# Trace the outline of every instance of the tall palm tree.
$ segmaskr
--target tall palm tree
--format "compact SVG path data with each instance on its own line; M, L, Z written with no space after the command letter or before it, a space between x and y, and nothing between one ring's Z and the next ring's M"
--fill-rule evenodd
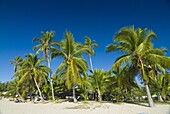
M106 72L102 69L102 70L95 69L93 73L90 77L90 81L92 86L93 86L93 90L96 91L97 91L98 95L99 102L100 101L102 101L102 95L104 87L105 81L106 83L107 76Z
M137 67L139 68L141 78L143 79L147 94L150 108L151 107L154 107L154 103L151 97L150 91L148 86L149 80L148 76L146 72L148 68L147 65L149 64L153 64L158 63L163 66L166 67L170 67L168 64L170 61L169 57L165 57L160 49L154 49L153 46L152 39L157 39L157 38L156 34L152 31L151 30L138 28L136 31L133 26L131 27L127 27L123 28L118 32L114 38L114 42L116 42L116 44L112 44L108 45L107 50L105 51L110 52L119 50L125 54L116 60L114 65L113 65L111 69L112 71L115 67L123 65L127 63Z
M76 43L74 40L74 38L71 32L66 32L64 38L60 43L60 49L56 49L56 48L51 49L52 53L52 58L56 57L57 56L61 56L64 60L59 66L56 72L56 73L65 71L66 83L66 84L69 90L72 86L73 92L73 96L74 102L78 102L77 101L75 94L75 86L78 84L80 84L81 74L81 73L85 73L88 69L87 63L86 62L82 57L81 55L87 51L90 50L89 48L84 46L79 43Z
M33 51L34 50L38 49L36 53L36 54L40 54L39 53L44 51L45 56L46 60L47 58L48 68L50 68L51 55L50 50L52 47L58 45L58 44L57 42L53 42L52 39L54 38L55 32L53 31L48 32L48 30L46 33L42 32L41 35L42 38L34 38L33 41L35 41L39 42L39 44L33 47ZM55 100L54 93L53 84L51 74L49 74L51 88L52 90L52 99Z
M88 56L90 61L90 64L92 72L93 72L94 68L93 70L92 58L92 55L95 55L95 53L93 49L94 47L98 47L98 44L94 43L93 42L88 36L85 36L85 45L91 49L91 51L87 51Z
M19 66L20 62L24 61L23 60L21 56L17 56L15 59L10 61L10 64L14 64L14 72L16 72ZM22 101L23 99L20 93L19 92L19 88L20 87L16 86L17 88L16 89L17 93L21 99ZM17 78L14 83L16 84L17 82Z
M49 72L51 72L51 70L44 65L42 63L46 61L44 58L39 59L38 60L37 55L29 54L25 56L27 57L26 58L23 62L19 63L21 64L21 66L14 75L17 76L21 74L23 74L19 81L19 84L24 82L25 81L33 80L37 88L42 102L44 101L42 95L39 85L39 84L44 83L48 82L47 81L46 79L47 77Z

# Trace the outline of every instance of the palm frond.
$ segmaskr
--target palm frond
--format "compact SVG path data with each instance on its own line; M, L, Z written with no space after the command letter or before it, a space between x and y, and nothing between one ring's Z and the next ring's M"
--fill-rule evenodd
M143 35L144 41L145 42L151 42L153 40L151 39L156 39L157 40L158 39L156 35L153 31L145 29L144 32L144 37Z
M115 42L124 43L125 43L130 47L136 44L136 40L138 39L136 34L134 30L134 26L129 26L131 27L125 27L120 30L118 34L117 33L114 39Z
M89 47L92 43L91 39L87 36L85 36L85 45L89 45Z
M136 52L141 54L141 55L145 54L146 51L151 50L153 45L152 44L151 42L143 42L138 46L136 51L138 51Z
M65 40L66 38L65 42L64 42L66 47L65 47L67 51L68 55L72 55L70 54L73 53L74 47L74 38L72 33L70 32L66 32L65 35Z
M35 66L39 66L42 62L46 62L47 60L44 58L39 58L36 63Z
M56 48L51 48L52 57L51 55L51 57L52 59L58 56L60 56L64 58L67 58L67 55L62 51Z
M69 75L72 74L70 72L70 68L68 66L66 69L66 87L67 85L68 89L71 89L72 83L72 81Z
M93 53L93 50L90 48L86 47L82 47L82 48L78 50L73 53L73 56L77 56L75 57L80 56L87 51L90 53Z
M71 70L71 74L73 79L72 80L73 84L75 85L79 83L80 82L80 78L79 69L77 65L77 64L74 63L74 61L71 61L71 66L70 64Z
M62 62L59 66L56 71L56 73L58 73L64 70L65 70L66 65L65 62Z
M131 56L129 55L124 55L120 57L119 57L115 62L113 66L112 66L110 70L111 72L118 68L120 66L131 61Z
M147 53L151 54L162 55L163 56L165 52L163 52L165 51L157 48L153 49L152 47L152 49L148 49L148 51L146 51L146 54L149 54Z
M166 68L170 68L170 63L169 65L170 61L170 58L168 57L156 54L148 54L147 59L149 60L150 64L157 64L157 63L161 65L162 67Z
M110 44L106 47L106 51L107 53L110 52L116 51L120 49L119 45L115 44Z
M39 44L35 46L34 45L33 50L39 49L38 48L42 47L42 44Z
M90 46L98 48L98 44L96 43L94 43Z
M36 41L40 42L39 43L43 44L44 41L40 38L35 38L34 37L33 42Z
M21 78L18 83L18 86L20 86L23 82L27 80L29 73L30 72L28 72L24 73L24 74Z
M80 68L84 70L85 71L89 70L88 69L88 68L87 64L85 60L81 58L74 57L73 60L79 67Z
M59 46L61 45L57 42L51 42L51 45L55 46Z

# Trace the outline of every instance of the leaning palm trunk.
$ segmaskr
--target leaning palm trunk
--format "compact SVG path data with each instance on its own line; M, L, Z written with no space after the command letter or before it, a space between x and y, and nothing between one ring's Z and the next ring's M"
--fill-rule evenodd
M17 86L17 93L22 101L23 101L23 99L20 93L19 92L19 88Z
M53 81L51 76L51 72L49 75L50 75L50 84L52 91L52 99L54 102L55 99L54 94ZM48 64L48 68L50 68L50 59L51 58L47 57Z
M90 64L90 65L92 72L94 71L92 62L92 58L91 54L87 55L89 56Z
M37 83L36 79L34 77L34 81L38 90L39 94L40 94L41 102L44 102L44 100L42 96L42 94Z
M99 100L100 103L102 100L102 98L101 93L98 87L97 91Z
M161 96L160 92L157 93L158 99L158 101L163 102L162 96Z
M73 90L73 102L77 102L76 96L75 93L75 88L74 83L72 88Z
M151 107L155 107L155 105L151 96L150 91L148 84L148 82L145 82L145 86L148 99L149 105Z

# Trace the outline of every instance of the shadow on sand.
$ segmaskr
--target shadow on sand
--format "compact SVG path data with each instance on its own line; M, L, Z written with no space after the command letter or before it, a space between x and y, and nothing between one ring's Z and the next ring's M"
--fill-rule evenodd
M126 103L129 104L140 105L138 106L150 107L146 104L138 103L138 102L127 101Z

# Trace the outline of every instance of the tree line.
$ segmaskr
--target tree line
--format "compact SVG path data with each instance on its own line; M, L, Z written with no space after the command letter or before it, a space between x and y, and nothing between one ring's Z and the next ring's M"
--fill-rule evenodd
M92 60L92 56L95 56L96 54L94 49L98 47L98 44L92 40L87 36L85 36L85 40L83 44L81 43L75 42L73 34L69 31L65 31L64 38L59 42L53 41L55 37L55 32L53 31L42 32L40 38L34 38L33 41L39 43L33 47L33 50L37 50L35 54L27 54L23 59L21 56L17 56L15 59L10 61L10 64L14 64L14 70L13 81L8 82L6 90L2 89L0 91L7 91L7 97L9 94L13 96L18 95L22 99L26 99L27 95L32 96L37 93L40 97L43 103L45 96L53 100L67 96L71 93L74 102L77 102L77 96L79 95L84 100L92 100L96 99L99 101L105 100L110 101L114 99L117 101L126 100L133 101L137 99L140 100L143 96L147 95L148 102L150 107L154 107L152 95L156 94L159 101L165 101L169 99L170 88L169 84L170 77L169 72L170 64L170 58L166 56L167 49L157 48L153 48L153 40L158 39L155 33L147 28L143 29L139 28L135 29L133 25L129 27L125 27L120 29L120 31L116 33L113 39L113 43L108 45L106 48L106 52L108 53L117 51L121 51L121 56L117 58L112 66L108 72L103 69L99 70L100 69L93 68ZM54 58L59 58L63 58L63 60L58 67L53 74L51 68L51 63ZM83 57L83 55L87 55L89 58L90 67L88 66L87 61ZM135 80L136 76L144 86L140 86L139 83Z

